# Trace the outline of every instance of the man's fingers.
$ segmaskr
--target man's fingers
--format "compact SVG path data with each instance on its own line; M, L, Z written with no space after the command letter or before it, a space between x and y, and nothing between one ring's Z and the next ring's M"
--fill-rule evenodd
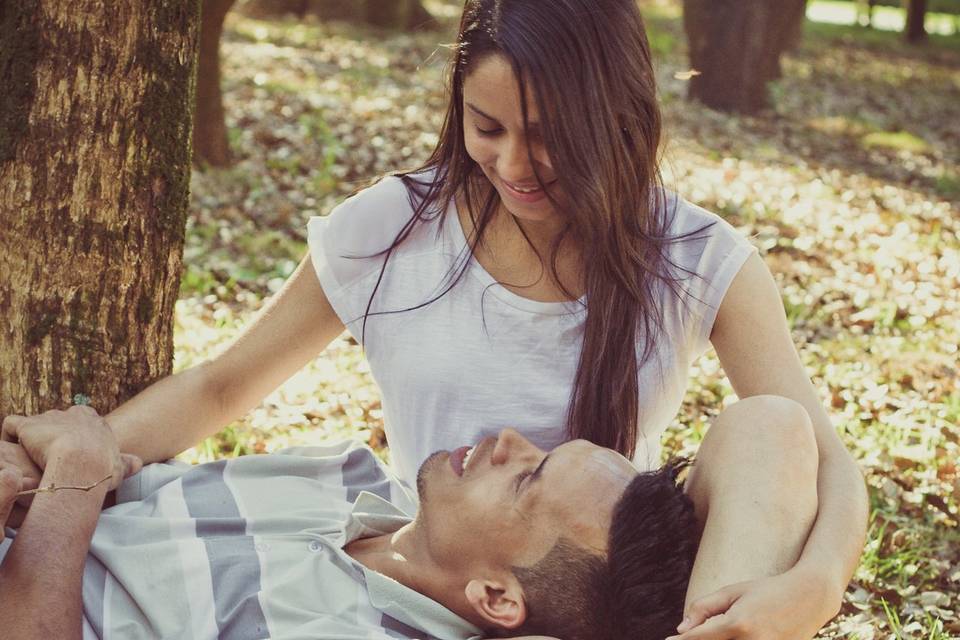
M118 463L114 468L113 474L108 485L110 490L117 490L125 478L129 477L140 471L143 465L141 459L135 455L129 454L121 453L119 457Z
M682 633L699 625L711 618L727 611L742 594L743 583L728 586L695 601L689 606L684 619L676 630Z
M137 456L131 454L121 453L121 459L124 465L124 479L139 472L142 468L143 464L141 459Z
M0 471L0 525L5 524L15 503L17 494L21 490L22 476L17 468L4 467Z
M13 415L9 415L4 418L0 432L0 441L17 442L19 430L26 418L25 416Z

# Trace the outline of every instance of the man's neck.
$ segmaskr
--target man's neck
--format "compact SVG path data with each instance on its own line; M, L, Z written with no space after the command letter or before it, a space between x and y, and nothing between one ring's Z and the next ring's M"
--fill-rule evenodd
M418 544L415 523L410 523L393 533L355 540L343 548L348 554L367 568L387 576L408 587L436 601L466 620L478 626L483 625L467 601L464 592L465 584L431 560L424 545Z

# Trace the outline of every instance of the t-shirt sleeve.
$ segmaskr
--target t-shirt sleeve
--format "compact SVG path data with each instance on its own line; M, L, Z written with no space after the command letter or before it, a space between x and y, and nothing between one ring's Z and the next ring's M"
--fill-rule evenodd
M693 234L685 239L678 239L670 246L669 255L679 269L675 271L680 279L679 285L681 296L680 316L689 346L687 353L692 361L710 347L710 338L720 305L734 279L748 258L757 250L742 233L717 215L679 198L673 211L671 235Z
M137 474L131 476L123 481L115 492L116 504L140 501L168 484L177 480L194 467L186 462L172 459L165 462L145 465Z
M307 228L308 244L312 263L324 292L341 321L357 336L351 325L363 316L372 288L364 285L382 268L384 256L376 255L389 247L412 214L405 185L399 178L390 176L352 196L333 209L329 215L311 217Z

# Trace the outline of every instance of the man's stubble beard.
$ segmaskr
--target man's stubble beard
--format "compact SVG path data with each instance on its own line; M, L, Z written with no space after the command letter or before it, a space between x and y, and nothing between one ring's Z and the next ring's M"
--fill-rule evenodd
M429 471L428 467L435 459L444 453L444 451L437 451L430 455L421 465L418 471L416 481L417 490L419 502L422 506L427 501L426 494L426 476Z

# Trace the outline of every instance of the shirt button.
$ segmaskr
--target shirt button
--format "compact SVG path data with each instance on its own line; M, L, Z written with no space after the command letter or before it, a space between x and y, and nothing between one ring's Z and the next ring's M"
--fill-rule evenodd
M256 551L261 552L265 552L269 551L269 545L265 543L257 543L255 546Z
M310 551L316 553L322 551L322 544L318 541L314 540L309 543L309 547Z

